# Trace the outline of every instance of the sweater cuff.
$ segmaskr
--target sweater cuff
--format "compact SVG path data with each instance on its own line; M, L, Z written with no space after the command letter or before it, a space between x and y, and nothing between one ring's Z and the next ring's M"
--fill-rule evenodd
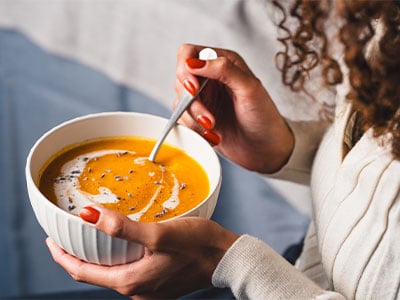
M259 239L247 235L243 235L236 241L227 252L218 265L212 276L212 282L214 286L222 288L229 286L237 299L265 299L266 295L268 299L313 299L324 291L296 269L281 256L271 248Z

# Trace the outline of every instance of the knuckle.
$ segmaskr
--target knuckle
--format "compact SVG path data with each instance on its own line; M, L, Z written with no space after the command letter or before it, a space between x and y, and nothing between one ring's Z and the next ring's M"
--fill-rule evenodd
M220 78L218 79L222 82L226 82L228 79L230 75L229 76L229 71L231 67L231 62L228 58L224 57L220 57L217 62L216 64L216 68L218 71Z
M195 50L195 46L190 44L184 43L186 44L182 44L178 49L177 54L176 76L178 78L182 81L186 78L188 77L188 73L186 69L185 64L186 59L193 55L193 53Z
M117 281L113 281L114 285L110 286L112 289L125 296L132 296L136 294L138 294L140 286L139 282L139 278L135 276L135 272L133 268L131 266L131 268L120 270L116 273L113 274L113 278L118 278L118 280Z
M123 235L124 231L125 223L123 219L119 216L115 216L117 217L111 218L109 219L107 223L107 233L112 236L115 237L120 237Z
M82 273L82 264L79 264L74 270L70 270L69 273L73 280L77 281L78 282L83 282Z
M120 294L121 294L125 296L132 296L137 294L140 293L141 285L137 282L132 282L131 278L126 278L126 281L124 282L129 282L129 284L126 284L113 289L117 290Z
M128 297L136 294L135 290L136 290L135 286L128 286L130 287L126 286L128 287L122 287L117 289L118 292L123 295Z
M186 71L183 65L183 63L179 63L179 61L176 69L176 76L179 80L183 80L185 77Z
M249 89L256 90L260 90L258 89L263 88L263 85L261 81L258 77L252 76L247 85L248 87L249 85Z
M176 79L174 83L174 89L176 94L179 94L180 93L182 89L182 85L178 79Z
M166 241L168 238L167 236L168 232L162 225L163 224L155 223L152 229L152 232L149 239L148 247L152 250L157 250L161 249L166 246L165 245Z
M81 280L78 274L74 272L71 272L70 275L74 281L81 282Z
M229 69L231 64L230 60L228 58L224 57L220 57L219 61L218 59L219 64L219 68L220 70L225 71Z
M188 44L186 43L181 44L178 48L177 52L178 56L179 56L186 51L186 50L188 46Z

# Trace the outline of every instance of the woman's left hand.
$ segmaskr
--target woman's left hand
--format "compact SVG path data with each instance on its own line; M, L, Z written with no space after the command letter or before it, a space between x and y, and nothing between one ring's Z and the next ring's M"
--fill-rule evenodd
M96 228L112 236L139 243L145 246L145 253L142 258L134 262L122 265L110 266L105 266L88 263L68 254L62 249L49 237L46 241L54 260L66 270L75 280L113 289L124 295L131 296L137 296L141 299L153 298L175 298L201 288L210 287L212 274L223 255L239 236L223 228L216 223L212 221L196 217L187 217L161 223L143 223L132 221L127 217L101 207L94 208L101 213L96 223Z

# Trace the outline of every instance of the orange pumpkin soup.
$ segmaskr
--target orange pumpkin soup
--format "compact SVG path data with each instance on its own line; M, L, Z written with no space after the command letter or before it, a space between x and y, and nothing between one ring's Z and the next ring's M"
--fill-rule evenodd
M69 147L61 151L47 163L41 174L39 182L39 189L47 198L63 209L77 216L83 206L97 204L124 214L135 220L146 222L160 221L177 216L195 207L206 198L209 192L209 181L203 168L192 158L183 151L168 144L163 144L157 158L157 163L149 162L148 157L154 144L154 140L137 137L110 137L90 141Z

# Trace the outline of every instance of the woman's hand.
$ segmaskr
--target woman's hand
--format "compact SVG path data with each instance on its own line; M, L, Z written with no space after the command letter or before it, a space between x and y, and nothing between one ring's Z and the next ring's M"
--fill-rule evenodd
M180 122L200 133L224 155L236 163L248 169L264 173L271 173L279 170L287 161L290 156L294 146L294 139L292 133L258 78L254 75L241 57L233 51L212 48L218 53L218 58L214 60L202 61L196 58L204 46L200 46L185 44L178 50L177 77L175 88L179 96L183 88L194 94L200 86L198 78L206 77L211 79L202 93L199 100L194 102L181 118ZM177 105L178 98L173 105Z
M161 223L142 223L133 221L122 215L101 207L83 208L81 216L86 220L96 224L96 228L112 236L143 244L145 248L144 257L137 261L123 265L111 266L103 266L84 262L68 254L54 243L49 237L46 241L54 260L64 268L75 280L113 289L122 294L130 296L136 295L140 298L175 298L195 290L211 286L211 278L214 270L227 249L231 246L238 236L224 229L214 222L205 219L194 217L189 217Z

